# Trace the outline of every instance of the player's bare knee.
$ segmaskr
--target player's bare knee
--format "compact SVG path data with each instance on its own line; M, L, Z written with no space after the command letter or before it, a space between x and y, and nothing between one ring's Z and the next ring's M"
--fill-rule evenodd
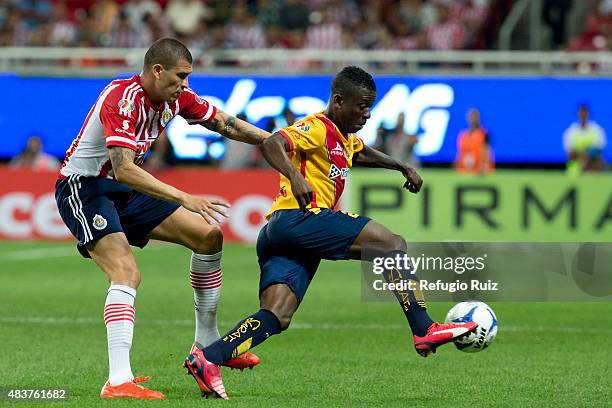
M293 314L294 314L294 310L289 310L282 307L275 307L267 308L262 305L262 308L267 310L275 315L279 323L280 330L283 331L287 330L291 322Z
M393 242L393 246L395 251L399 251L406 252L407 250L407 244L405 240L402 236L398 235L394 235Z
M405 252L407 251L407 245L405 240L401 235L391 234L386 237L382 243L382 249L386 252L400 251Z
M211 253L220 251L222 247L223 241L223 233L221 227L217 225L211 225L206 227L206 229L202 231L199 238L193 245L192 250L197 253Z
M114 266L107 271L111 284L125 285L137 289L141 281L141 274L136 264L133 259L125 258L127 259L118 259Z

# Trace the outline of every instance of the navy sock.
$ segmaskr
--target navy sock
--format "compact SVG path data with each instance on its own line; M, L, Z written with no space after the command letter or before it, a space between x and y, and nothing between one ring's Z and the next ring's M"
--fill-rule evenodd
M421 337L425 335L429 326L434 323L427 313L424 297L420 289L412 290L407 289L405 290L397 290L393 291L400 304L409 324L413 334ZM410 272L411 268L392 268L394 269L384 271L383 276L388 283L412 280L418 282L418 277ZM402 251L393 251L385 254L386 258L396 258L398 255L403 258L406 254Z
M271 312L262 308L259 311L246 318L241 321L232 329L219 339L203 349L203 352L206 359L216 365L220 365L242 354L261 343L271 336L281 332L280 324L276 316Z

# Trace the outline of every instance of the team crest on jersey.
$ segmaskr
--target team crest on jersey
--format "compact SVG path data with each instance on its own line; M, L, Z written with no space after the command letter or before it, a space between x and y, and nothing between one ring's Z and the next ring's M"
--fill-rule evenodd
M194 93L195 99L197 103L202 104L205 102L200 98L200 96Z
M96 214L93 219L93 227L98 230L102 230L107 227L107 221L105 218L98 214Z
M166 108L163 112L161 116L161 123L164 128L172 118L172 113L169 108Z
M330 171L328 176L330 179L334 179L339 177L344 180L347 177L349 168L341 168L343 169L338 168L335 164L331 164Z
M135 107L134 102L127 99L122 99L118 102L118 106L122 112L129 114L133 111Z
M310 125L304 122L300 122L295 124L295 126L299 129L304 132L306 132L310 130Z

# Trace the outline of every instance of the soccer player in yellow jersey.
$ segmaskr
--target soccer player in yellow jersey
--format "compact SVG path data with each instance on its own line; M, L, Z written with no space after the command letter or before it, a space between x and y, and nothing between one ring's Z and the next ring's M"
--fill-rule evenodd
M269 222L262 229L257 240L257 252L261 271L260 284L260 310L244 319L217 341L202 349L194 350L186 359L184 365L194 377L203 393L227 399L220 373L219 366L286 329L305 294L321 260L369 259L377 256L394 257L405 255L407 247L405 240L382 225L366 217L336 211L335 207L343 191L347 174L353 164L400 171L406 178L404 187L413 193L419 193L423 180L413 168L367 146L355 133L365 125L376 98L376 88L373 78L361 68L351 66L343 69L332 81L330 101L325 111L311 115L291 126L282 129L265 140L261 147L264 157L280 174L280 190L267 217ZM423 357L435 351L437 347L467 334L478 326L473 321L462 324L437 324L428 316L422 292L407 290L394 292L412 330L415 349ZM392 268L383 274L388 282L419 279L409 270Z

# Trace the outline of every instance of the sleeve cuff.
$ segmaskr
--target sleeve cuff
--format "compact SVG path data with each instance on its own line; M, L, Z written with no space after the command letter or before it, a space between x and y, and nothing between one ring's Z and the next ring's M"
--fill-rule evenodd
M137 145L136 141L122 136L106 136L106 146L111 147L115 146L128 148L134 151L137 151Z
M291 139L285 131L281 129L277 132L279 133L286 139L290 146L290 151L294 151L295 147L293 140Z

